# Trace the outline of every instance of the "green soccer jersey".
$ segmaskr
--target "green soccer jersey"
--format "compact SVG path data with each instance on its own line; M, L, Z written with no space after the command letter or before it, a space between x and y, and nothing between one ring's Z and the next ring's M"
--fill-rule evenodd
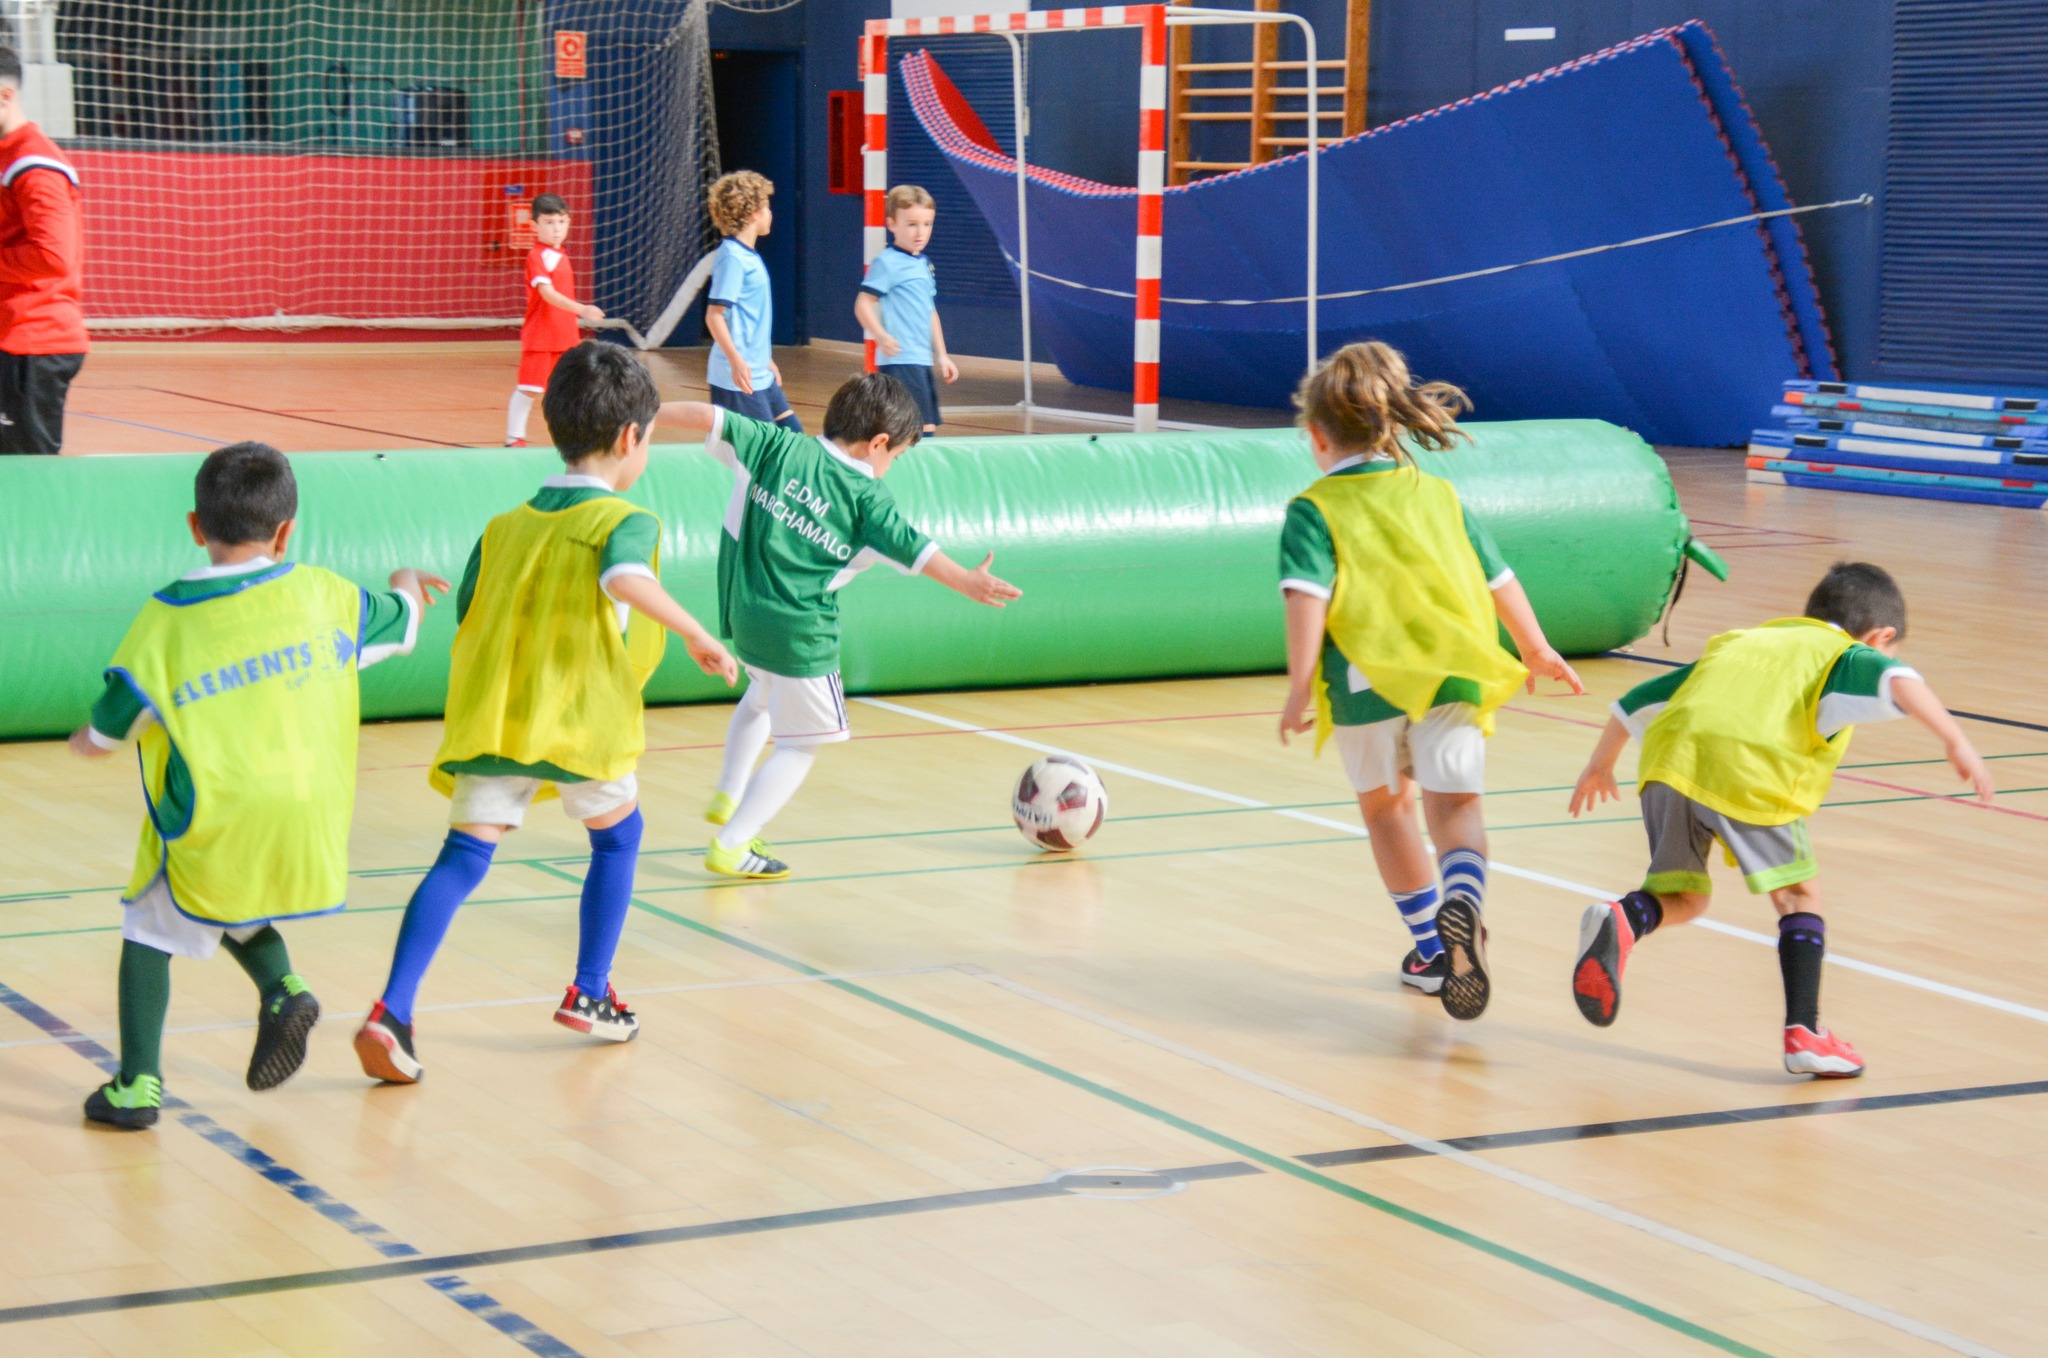
M644 510L629 515L615 526L600 552L600 588L609 591L610 581L625 574L657 578L653 566L659 545L660 523L652 513ZM527 502L539 512L559 512L598 498L619 493L597 476L564 473L547 479L541 490ZM450 773L483 776L536 778L559 783L588 781L549 762L523 763L498 756L482 756L441 765ZM482 537L473 547L456 593L457 623L465 618L474 597L482 562ZM629 606L614 601L613 605L622 632L628 623Z
M736 474L719 549L720 630L742 662L773 674L801 678L831 675L840 669L839 590L859 572L882 560L906 574L919 573L938 547L904 520L890 492L867 463L851 458L827 441L721 410L704 448Z
M1331 534L1319 507L1303 497L1290 502L1283 522L1280 554L1281 592L1296 591L1329 600L1337 577L1337 559ZM1370 688L1369 683L1326 634L1322 657L1322 674L1335 726L1359 726L1403 716L1403 712ZM1514 578L1491 534L1465 508L1462 512L1467 536L1490 588L1497 588ZM1361 456L1337 463L1330 476L1371 475L1393 470L1401 464L1391 458L1367 458ZM1466 679L1447 679L1434 696L1432 706L1460 702L1478 703L1478 687Z
M400 592L362 592L356 659L359 671L389 658L411 652L417 636L419 611L409 596ZM87 732L95 745L110 750L136 735L157 719L137 690L120 676L108 673L103 690L91 709ZM250 582L251 576L276 566L269 557L256 557L243 563L201 568L157 591L157 598L185 606L251 588L262 588L267 581ZM168 759L163 793L157 809L164 824L180 823L188 817L193 793L189 768L174 746Z

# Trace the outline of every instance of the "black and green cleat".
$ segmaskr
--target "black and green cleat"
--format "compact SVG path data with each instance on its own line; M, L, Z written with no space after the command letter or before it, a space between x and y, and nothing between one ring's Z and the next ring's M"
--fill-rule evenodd
M145 1074L125 1083L118 1077L95 1090L84 1103L84 1115L88 1120L128 1130L141 1130L154 1126L158 1120L163 1100L162 1084L157 1076Z
M301 977L289 973L265 998L259 1011L257 1036L246 1077L248 1089L265 1092L282 1084L298 1071L306 1056L309 1033L320 1018L320 1005Z

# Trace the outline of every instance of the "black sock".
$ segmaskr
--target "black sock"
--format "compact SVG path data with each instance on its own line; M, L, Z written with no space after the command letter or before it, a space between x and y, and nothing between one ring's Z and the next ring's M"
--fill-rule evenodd
M1618 903L1628 921L1635 938L1639 940L1651 933L1662 923L1663 909L1656 896L1646 891L1639 890L1626 894Z
M1825 923L1819 915L1801 912L1783 916L1779 921L1780 936L1778 950L1786 1000L1786 1026L1803 1026L1814 1032L1819 1032L1818 1004L1825 947Z

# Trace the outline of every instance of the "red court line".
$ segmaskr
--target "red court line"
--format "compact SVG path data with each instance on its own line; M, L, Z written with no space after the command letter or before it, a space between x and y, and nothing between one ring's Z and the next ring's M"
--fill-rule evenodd
M2048 815L2026 811L1998 804L1985 804L1975 800L1973 796L1931 793L1919 789L1837 772L1837 780L1862 784L1894 791L1912 794L1924 799L1940 801L2036 821L2048 821Z

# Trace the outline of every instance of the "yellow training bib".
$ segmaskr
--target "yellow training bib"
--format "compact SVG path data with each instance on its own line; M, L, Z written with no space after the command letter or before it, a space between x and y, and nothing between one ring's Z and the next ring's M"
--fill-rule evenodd
M1375 691L1414 721L1423 718L1446 679L1468 679L1480 692L1478 725L1491 735L1494 714L1526 680L1527 670L1499 643L1498 618L1483 570L1467 536L1459 500L1451 484L1406 464L1394 470L1347 476L1325 476L1302 494L1321 511L1335 549L1337 573L1325 628L1341 653L1364 674ZM1326 687L1319 672L1313 687L1318 699L1317 749L1332 730Z
M1792 618L1718 635L1709 642L1699 662L1643 736L1639 784L1659 781L1730 818L1754 825L1782 825L1812 814L1821 804L1854 730L1849 727L1824 740L1816 730L1820 699L1830 672L1855 641L1839 628L1812 618Z
M645 746L642 688L662 659L665 629L635 612L622 634L613 605L600 589L601 552L613 529L630 514L642 511L620 497L608 495L548 513L525 505L493 518L484 534L475 593L453 643L444 737L430 774L430 783L446 795L455 781L443 766L491 755L524 764L546 763L591 780L615 780L633 769Z
M344 578L316 567L287 564L249 574L234 592L186 602L155 596L133 623L108 670L131 686L157 719L140 737L139 752L148 811L125 900L134 901L161 875L183 914L229 926L340 909L345 901L348 839L355 785L359 708L356 659L363 606L361 590ZM164 787L173 749L191 776L191 802L182 824L165 824Z

